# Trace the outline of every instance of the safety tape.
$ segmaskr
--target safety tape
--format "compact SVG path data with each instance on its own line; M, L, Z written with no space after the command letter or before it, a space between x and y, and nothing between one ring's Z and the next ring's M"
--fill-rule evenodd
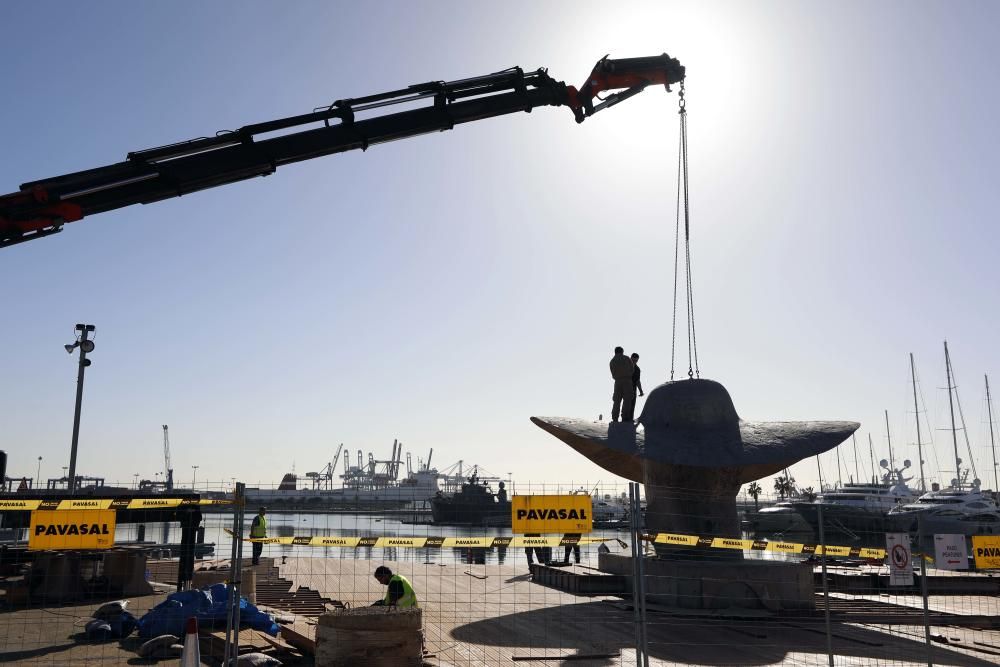
M369 536L361 537L321 536L289 536L287 537L259 538L240 537L241 541L268 544L323 547L364 548L482 548L505 547L513 548L534 547L552 547L594 544L610 541L621 541L613 537L555 537L500 536L496 537L417 537ZM224 528L225 533L231 536L236 536L233 531Z
M394 547L399 548L437 548L548 547L583 545L615 541L625 546L620 539L613 537L566 536L536 537L517 536L487 537L399 537L376 536L354 537L331 536L289 536L285 537L259 538L240 537L244 541L257 543L302 546L355 548L363 547L378 548ZM643 536L644 541L675 546L773 552L791 554L821 555L872 559L885 559L885 549L826 545L825 549L820 545L760 540L708 537L663 533ZM226 534L236 536L230 529L224 528Z
M886 553L884 549L849 546L819 545L779 541L710 537L665 533L659 533L643 538L658 544L666 544L678 546L755 551L762 551L791 554L820 555L884 560Z
M161 498L126 498L92 499L91 498L34 500L26 499L0 499L0 511L70 510L102 510L113 509L117 510L136 509L166 509L179 507L215 505L225 505L232 504L233 500L223 499L201 499L193 497Z

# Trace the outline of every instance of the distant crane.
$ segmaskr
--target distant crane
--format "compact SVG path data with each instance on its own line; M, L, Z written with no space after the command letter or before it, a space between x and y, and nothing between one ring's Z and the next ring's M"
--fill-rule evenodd
M335 475L336 467L344 447L343 443L341 443L333 459L319 472L307 472L305 476L313 480L313 490L317 490L321 489L330 490L333 488L333 479ZM345 456L345 465L348 459Z
M163 444L164 466L164 481L143 479L139 484L139 489L146 491L169 491L173 490L173 469L171 463L171 458L169 442L168 425L163 425Z
M163 440L165 469L166 490L173 490L173 471L171 463L171 459L169 443L168 429L168 425L163 425Z

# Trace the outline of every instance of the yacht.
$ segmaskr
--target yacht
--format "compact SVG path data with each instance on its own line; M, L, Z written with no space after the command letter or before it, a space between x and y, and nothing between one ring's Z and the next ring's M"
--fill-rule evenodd
M751 509L746 512L742 525L744 529L755 537L782 537L788 535L813 535L813 529L803 518L795 507L796 501L792 500L783 500L756 510Z
M976 479L969 485L955 478L947 489L935 489L921 496L914 502L893 508L889 513L889 522L894 531L927 534L961 534L967 536L1000 534L1000 506L989 492L980 490L980 480Z
M903 477L903 471L910 467L910 461L906 460L902 469L893 470L884 458L879 464L885 471L880 482L872 483L849 483L832 491L821 493L814 500L794 502L790 504L819 535L819 515L822 510L823 526L826 541L830 543L839 539L846 539L852 542L862 542L881 543L888 528L887 515L893 508L915 501L918 495L906 485L910 478Z

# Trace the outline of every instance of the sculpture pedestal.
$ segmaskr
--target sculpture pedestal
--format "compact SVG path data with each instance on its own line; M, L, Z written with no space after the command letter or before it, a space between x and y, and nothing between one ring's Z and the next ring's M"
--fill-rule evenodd
M644 562L645 573L644 582L647 602L684 609L719 610L732 608L749 609L763 609L771 611L815 608L813 569L809 563L793 563L758 560L722 561L667 560L646 558ZM600 553L597 568L604 573L625 576L632 594L632 557L607 553Z

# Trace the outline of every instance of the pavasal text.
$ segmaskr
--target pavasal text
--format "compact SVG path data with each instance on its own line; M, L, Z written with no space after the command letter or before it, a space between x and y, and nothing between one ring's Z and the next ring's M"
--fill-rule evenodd
M35 526L35 535L57 536L78 535L110 535L108 524L104 523L81 523L79 524L40 524Z
M553 508L551 509L518 509L516 512L518 520L540 521L563 520L586 520L586 509L567 509L563 508L557 509Z

